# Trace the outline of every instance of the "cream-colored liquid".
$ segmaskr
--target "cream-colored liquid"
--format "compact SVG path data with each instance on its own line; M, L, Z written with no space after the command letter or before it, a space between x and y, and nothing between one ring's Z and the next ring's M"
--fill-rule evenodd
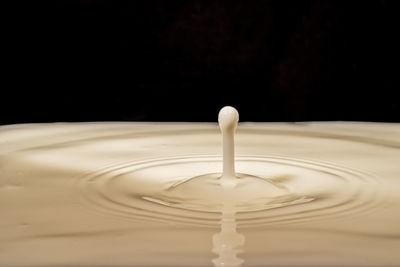
M238 182L236 186L225 188L221 185L225 166L222 162L220 131L215 123L59 123L53 124L13 125L0 127L0 266L265 266L398 266L400 262L398 251L400 244L400 126L396 124L356 123L320 123L298 124L272 123L241 123L237 130L233 173Z
M221 109L219 113L218 120L222 135L223 151L223 165L222 180L221 185L223 186L226 184L235 183L236 179L235 165L234 158L234 136L237 126L239 118L239 115L236 109L228 106Z

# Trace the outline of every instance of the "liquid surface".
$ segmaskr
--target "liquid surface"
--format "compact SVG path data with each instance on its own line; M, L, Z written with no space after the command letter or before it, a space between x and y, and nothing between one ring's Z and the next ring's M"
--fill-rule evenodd
M253 180L230 191L214 184L223 171L220 130L217 124L171 123L60 123L50 124L0 126L0 266L400 266L400 227L400 125L367 123L313 123L309 124L241 123L236 134L236 165L234 171L241 181Z

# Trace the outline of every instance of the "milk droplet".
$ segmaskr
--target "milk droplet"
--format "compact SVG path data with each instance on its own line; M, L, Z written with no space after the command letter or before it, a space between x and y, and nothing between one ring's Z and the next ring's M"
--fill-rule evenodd
M223 144L223 170L222 175L220 180L222 187L232 187L236 186L238 180L236 176L235 167L234 156L234 135L238 124L239 118L239 114L237 110L233 107L229 106L224 106L220 111L218 117L219 126L221 130L222 134Z

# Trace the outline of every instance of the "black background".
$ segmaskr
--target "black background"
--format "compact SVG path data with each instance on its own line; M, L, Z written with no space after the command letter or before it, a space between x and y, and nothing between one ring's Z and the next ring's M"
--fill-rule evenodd
M81 121L215 121L219 109L226 104L238 107L242 121L289 121L334 120L400 122L400 101L397 95L399 88L399 9L396 1L189 1L103 1L87 0L77 3L72 1L18 2L10 11L10 18L6 19L4 39L8 46L2 50L5 57L0 124L32 122Z

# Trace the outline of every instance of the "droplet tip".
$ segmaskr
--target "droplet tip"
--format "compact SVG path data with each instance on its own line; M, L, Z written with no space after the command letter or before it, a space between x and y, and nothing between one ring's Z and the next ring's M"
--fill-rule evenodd
M239 114L237 110L234 107L230 106L224 106L220 111L218 117L218 121L221 128L234 127L236 127L239 120Z

